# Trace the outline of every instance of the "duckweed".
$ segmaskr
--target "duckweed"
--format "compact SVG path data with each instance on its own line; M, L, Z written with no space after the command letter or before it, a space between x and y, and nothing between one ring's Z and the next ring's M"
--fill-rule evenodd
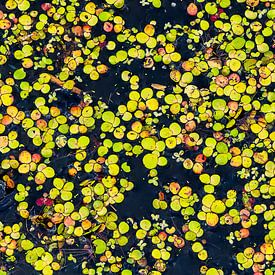
M135 26L127 16L133 9L129 1L119 0L92 1L62 0L41 1L25 0L4 0L0 12L0 31L3 38L0 45L0 210L14 212L15 218L10 220L1 216L0 233L1 274L11 274L23 261L39 274L55 274L69 271L71 262L81 274L162 274L169 270L171 262L184 250L191 250L201 262L198 272L208 275L239 273L265 275L274 274L275 227L274 220L275 173L274 92L275 73L274 54L274 33L275 3L264 0L169 1L163 0L143 0L134 4L147 15ZM222 244L228 243L233 264L228 268L216 260L220 244L211 244L213 232ZM142 213L130 215L128 201L137 200ZM107 85L96 86L109 80L115 81L111 86L111 92L106 96ZM181 21L176 17L168 22L176 9L181 10ZM151 195L138 196L142 185Z

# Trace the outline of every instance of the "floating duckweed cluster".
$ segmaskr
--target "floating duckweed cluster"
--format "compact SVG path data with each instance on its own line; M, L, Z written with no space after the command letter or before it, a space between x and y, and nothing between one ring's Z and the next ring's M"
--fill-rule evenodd
M240 274L274 275L275 225L275 198L274 161L275 139L274 125L275 97L274 89L275 75L274 51L275 3L271 0L222 0L171 1L160 0L136 1L137 7L161 19L173 9L184 9L181 20L162 24L156 19L144 19L135 26L128 23L127 12L131 1L117 0L94 1L62 0L43 1L27 0L4 0L0 5L0 30L2 38L0 48L0 134L1 192L0 211L13 211L14 219L1 218L0 227L1 274L8 274L23 262L40 274L48 275L66 271L73 264L76 273L88 274L157 275L165 273L171 262L184 250L191 251L201 264L197 268L197 273L209 275ZM127 199L143 185L154 195L148 198L151 207L146 212L130 215ZM213 232L218 240L230 246L231 267L222 266L212 252ZM97 82L109 82L111 77L121 81L123 88L112 87L117 93L118 104L113 102L111 96L98 98L105 87L93 94ZM144 180L136 180L135 173L144 173Z

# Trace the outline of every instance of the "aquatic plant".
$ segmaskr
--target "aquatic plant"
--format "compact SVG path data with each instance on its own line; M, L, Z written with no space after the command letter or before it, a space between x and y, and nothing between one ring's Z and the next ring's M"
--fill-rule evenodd
M129 1L119 0L92 1L62 0L41 1L27 0L5 0L0 6L0 31L3 38L0 43L0 151L1 195L0 208L14 212L15 220L2 219L0 223L0 236L1 274L9 274L22 260L40 274L53 274L61 270L66 272L71 266L84 274L163 274L183 249L191 250L202 263L197 269L202 274L211 275L244 272L267 275L274 273L275 226L274 222L275 170L274 93L275 71L274 55L275 3L266 0L166 1L137 1L136 5L143 11L149 11L151 20L143 18L142 25L133 25L127 15L127 9L131 10ZM217 262L211 248L211 235L213 231L231 246L232 271ZM126 203L144 184L150 190L149 209L139 215L130 215ZM162 23L163 18L176 8L183 9L182 20ZM110 94L97 90L97 84L111 79L115 81ZM144 175L144 180L137 179L139 173ZM139 206L144 203L142 196Z

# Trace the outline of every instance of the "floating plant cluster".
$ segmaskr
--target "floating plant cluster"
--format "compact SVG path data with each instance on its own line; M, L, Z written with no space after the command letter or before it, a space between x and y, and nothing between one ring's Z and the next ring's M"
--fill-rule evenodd
M11 274L17 265L24 263L40 274L48 275L66 271L71 262L81 274L138 274L159 275L169 270L169 265L184 249L190 249L202 264L197 269L198 274L215 275L229 274L215 260L215 255L209 257L208 232L229 232L222 237L233 247L231 257L235 264L235 274L273 275L275 271L274 261L275 239L275 214L274 199L275 193L274 164L275 134L274 127L275 95L274 91L275 73L274 51L275 3L271 0L217 0L175 1L174 6L183 6L185 20L162 25L156 19L133 26L127 22L128 1L120 0L91 1L67 0L38 1L34 0L3 0L0 4L0 127L1 209L14 212L15 220L1 219L0 226L1 274ZM125 200L140 184L155 191L147 213L125 217L123 210ZM92 92L95 82L107 81L113 71L125 88L119 93L123 100L117 105L110 98L96 98ZM136 1L140 9L150 9L153 14L162 12L169 1L161 0L145 1ZM137 162L145 172L145 182L135 181L133 168ZM161 82L156 76L148 85L147 76L160 71L167 76L167 82ZM180 181L173 175L174 168L189 176ZM229 185L225 179L225 172L234 175ZM261 233L260 238L249 240L258 229ZM170 178L161 175L168 170Z

